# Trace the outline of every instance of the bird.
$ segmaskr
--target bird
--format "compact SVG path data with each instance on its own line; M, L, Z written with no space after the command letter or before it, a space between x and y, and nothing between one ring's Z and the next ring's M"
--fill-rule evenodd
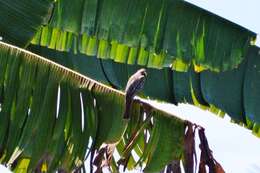
M127 83L125 90L125 110L123 118L128 120L129 118L130 120L130 111L133 101L134 96L141 90L142 90L143 87L147 76L146 69L142 68L140 69L130 77Z

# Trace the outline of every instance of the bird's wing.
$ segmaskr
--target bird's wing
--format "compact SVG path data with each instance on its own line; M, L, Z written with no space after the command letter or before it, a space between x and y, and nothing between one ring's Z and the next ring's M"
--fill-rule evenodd
M127 96L133 97L137 92L143 88L145 81L145 77L143 76L137 76L139 77L135 77L133 80L129 80L129 83L127 85L126 91Z

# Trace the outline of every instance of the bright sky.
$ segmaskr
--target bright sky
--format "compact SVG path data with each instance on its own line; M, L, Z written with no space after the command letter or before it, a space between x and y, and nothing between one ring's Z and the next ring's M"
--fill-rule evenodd
M255 173L260 172L260 139L252 135L251 132L237 125L229 123L228 118L223 119L219 118L212 114L189 105L181 105L177 107L165 104L160 106L171 112L198 123L205 127L209 143L215 157L222 165L227 173ZM259 23L260 15L259 11L260 5L260 1L258 0L186 0L197 5L243 26L259 34L260 34L260 21ZM10 172L0 165L0 173L8 173ZM260 40L259 38L256 45L260 46Z

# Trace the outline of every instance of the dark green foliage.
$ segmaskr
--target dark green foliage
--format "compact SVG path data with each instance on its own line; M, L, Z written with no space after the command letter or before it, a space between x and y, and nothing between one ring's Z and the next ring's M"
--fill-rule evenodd
M260 122L260 109L259 105L260 93L260 82L259 78L260 74L260 54L259 56L260 49L257 47L252 47L249 52L248 57L247 55L248 61L245 76L243 91L243 96L245 113L249 120L251 120L251 121L259 124Z
M89 55L93 55L103 59L112 59L116 62L142 65L153 68L159 68L172 66L172 68L181 71L187 71L187 68L175 67L176 61L180 61L186 66L197 65L201 67L215 71L223 71L235 68L242 62L251 41L255 38L255 34L237 25L197 7L181 0L127 0L123 2L118 0L80 0L73 3L68 0L58 0L56 4L53 17L49 25L41 28L31 43L63 51L72 51L75 53L79 52Z
M150 140L152 141L151 144L154 145L150 148L147 165L144 171L145 172L157 172L161 171L164 167L172 161L181 159L182 155L183 155L184 137L183 135L185 130L185 126L183 122L179 122L177 119L173 119L168 117L163 117L158 114L155 113L154 118L154 127L151 136Z
M245 124L245 114L243 106L244 105L243 92L245 70L247 66L246 62L244 61L238 68L228 71L220 73L211 72L209 71L205 71L201 73L201 82L202 92L204 97L207 102L217 107L225 112L238 122L244 122Z
M134 103L130 112L133 118L129 122L123 119L123 115L125 102L125 97L123 93L108 87L91 79L78 74L43 58L22 50L3 43L1 43L0 48L1 66L5 67L1 72L0 76L4 76L1 81L2 86L4 90L2 94L3 100L1 104L0 116L1 120L0 136L1 142L1 164L7 164L12 168L14 172L52 172L58 170L67 172L78 171L83 171L85 160L89 153L99 153L97 156L91 154L91 161L99 160L99 163L106 162L114 171L118 169L113 153L113 148L117 148L121 158L127 157L125 164L130 170L137 166L131 151L135 151L140 158L144 158L149 157L151 164L146 168L153 172L163 168L168 163L173 159L182 157L182 151L184 132L184 121L176 118L167 118L169 115L143 103ZM150 115L148 110L152 110L153 124L150 118L144 124L143 117ZM157 133L148 141L147 131L156 131ZM165 148L165 154L158 160L158 154L161 154L161 148ZM129 148L125 150L127 140L131 144ZM146 160L140 160L137 164L143 164ZM102 170L103 165L95 165ZM144 148L153 149L152 153ZM133 133L135 137L130 137ZM153 165L159 165L155 168ZM92 162L91 166L96 163ZM162 147L154 147L158 145ZM109 163L113 160L113 164ZM124 78L117 78L121 80ZM102 158L105 156L109 158Z
M0 23L0 35L5 42L9 42L21 47L25 47L31 40L42 24L46 24L50 17L52 8L52 4L51 0L29 0L31 1L25 0L0 0L0 14L1 18Z
M221 109L214 113L219 113L220 110L227 113L237 122L246 123L246 116L248 116L251 121L255 122L257 115L257 106L248 106L251 105L247 101L255 97L252 91L257 92L257 66L258 48L250 48L245 60L237 68L223 72L213 72L208 70L197 73L190 67L187 72L179 72L166 68L160 70L147 68L148 76L145 86L141 95L149 96L149 97L173 103L188 103L200 106L207 106L203 108L213 107ZM54 54L52 50L36 46L32 46L32 50L41 54L47 57L52 57L53 60L58 61L62 59L66 62L66 61L70 60L73 66L68 65L66 66L74 68L79 72L97 79L98 80L109 84L123 90L130 75L132 74L142 67L137 65L127 65L119 63L116 63L110 60L99 60L95 58L82 55L74 55L70 53L63 53L59 52ZM85 68L86 66L95 67L91 69ZM254 88L247 89L249 86ZM256 78L253 81L252 77ZM250 117L247 112L250 112ZM247 72L244 71L248 68Z

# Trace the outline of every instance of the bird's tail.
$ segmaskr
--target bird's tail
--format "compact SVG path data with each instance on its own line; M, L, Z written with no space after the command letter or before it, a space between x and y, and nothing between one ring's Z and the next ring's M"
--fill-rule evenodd
M125 106L125 110L123 118L126 119L130 119L130 112L132 104L132 99L126 99L125 103L126 101Z

